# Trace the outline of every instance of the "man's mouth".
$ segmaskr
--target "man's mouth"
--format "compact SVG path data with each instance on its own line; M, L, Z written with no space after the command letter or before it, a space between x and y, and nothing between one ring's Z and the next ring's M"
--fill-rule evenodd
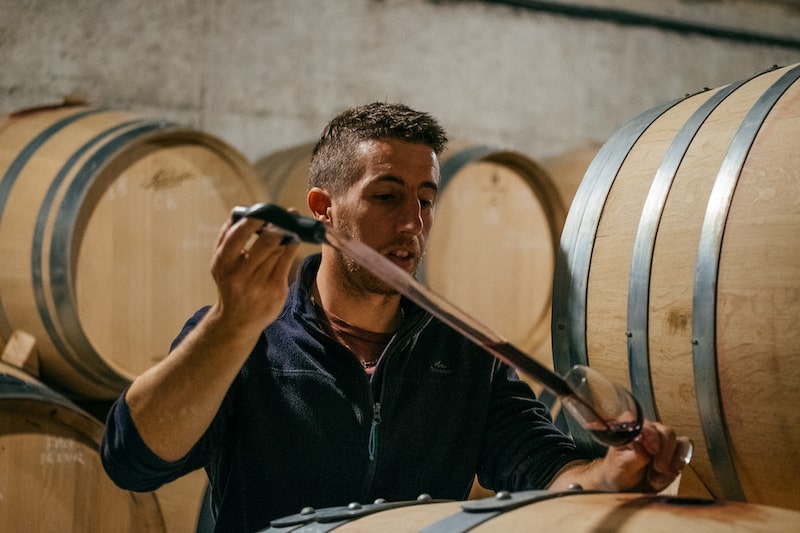
M398 250L393 250L385 254L386 257L395 264L407 271L411 271L415 267L416 259L416 253L407 249L396 249Z

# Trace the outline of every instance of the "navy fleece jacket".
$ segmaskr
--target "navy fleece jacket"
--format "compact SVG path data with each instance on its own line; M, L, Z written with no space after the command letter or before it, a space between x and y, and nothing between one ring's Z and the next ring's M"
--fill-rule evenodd
M280 317L267 327L229 390L223 404L204 436L182 460L167 463L154 454L140 438L122 395L109 412L101 454L107 473L121 488L148 492L197 468L205 468L209 477L217 532L253 532L268 526L270 520L298 512L303 506L322 508L384 498L389 501L410 500L425 492L438 499L464 499L477 472L483 487L516 491L545 487L557 472L570 461L583 458L569 439L552 424L549 412L514 371L412 303L404 300L405 319L384 353L373 376L367 376L352 353L328 336L320 325L308 289L319 265L319 255L309 257ZM188 321L173 347L192 329L206 312L203 308Z

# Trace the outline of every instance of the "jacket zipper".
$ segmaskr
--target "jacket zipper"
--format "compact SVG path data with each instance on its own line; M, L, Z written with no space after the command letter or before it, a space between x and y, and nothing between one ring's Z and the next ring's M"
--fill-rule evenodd
M367 478L367 489L371 486L377 463L379 443L379 427L381 423L381 403L383 399L385 391L385 378L386 366L393 352L397 351L397 346L402 346L413 334L413 332L420 331L422 327L420 324L411 324L402 332L398 332L389 342L379 360L380 369L375 370L382 372L381 381L377 393L377 399L372 388L372 380L376 376L374 375L370 378L368 392L372 402L373 408L373 419L370 428L368 443L368 453L370 461L370 466ZM431 317L429 315L426 321L430 321Z
M368 445L368 449L370 461L375 462L377 457L378 427L381 421L380 412L381 405L379 401L373 404L373 419L371 425Z
M375 376L374 374L368 381L368 393L372 403L373 411L373 418L370 427L368 442L368 450L369 464L365 487L365 495L370 492L377 464L379 445L379 432L381 421L381 406L385 391L385 386L384 377L381 375L381 381L377 391L373 391L373 385L372 380ZM388 343L378 363L381 367L380 372L385 372L387 361L395 348L405 336L399 337L396 335Z

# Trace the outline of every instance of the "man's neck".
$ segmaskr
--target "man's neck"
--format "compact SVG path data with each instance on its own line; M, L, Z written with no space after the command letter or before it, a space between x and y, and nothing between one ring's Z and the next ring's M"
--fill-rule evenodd
M400 295L384 295L372 293L366 294L356 294L346 289L343 283L337 279L335 269L326 268L323 258L323 263L318 271L314 289L314 295L320 305L329 312L353 326L377 333L395 331L399 325L400 309Z

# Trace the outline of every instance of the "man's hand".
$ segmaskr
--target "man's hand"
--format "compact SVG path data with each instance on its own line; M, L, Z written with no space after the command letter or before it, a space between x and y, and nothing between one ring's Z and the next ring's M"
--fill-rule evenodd
M215 310L223 320L234 322L237 328L250 325L259 332L277 318L283 307L288 293L288 276L298 247L297 243L282 244L284 235L270 231L265 223L256 219L244 218L236 222L228 221L222 227L211 264L211 271L217 285L218 299Z
M559 473L549 486L550 490L566 490L570 485L577 484L586 490L593 490L619 492L642 492L649 493L658 492L669 486L677 477L687 462L691 449L691 441L685 437L677 437L674 430L662 424L646 420L639 436L627 445L609 447L605 457L589 462L575 462L568 465Z
M610 447L599 466L604 484L611 491L658 492L669 486L677 477L686 464L686 457L691 448L689 438L676 436L674 430L662 424L649 421L645 421L640 435L628 445Z

